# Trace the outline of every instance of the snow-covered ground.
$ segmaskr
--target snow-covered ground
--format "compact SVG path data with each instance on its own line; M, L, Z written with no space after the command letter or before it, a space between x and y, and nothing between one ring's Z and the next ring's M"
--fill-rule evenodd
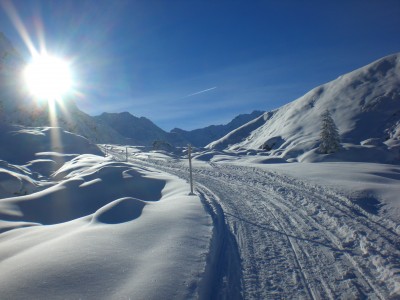
M212 220L205 210L198 196L188 196L189 186L183 179L146 167L139 167L130 163L120 162L93 154L79 154L84 150L89 153L92 146L81 149L86 139L62 131L61 136L67 136L70 142L69 155L51 152L47 159L27 161L24 165L16 165L2 161L0 168L0 299L148 299L197 298L209 294L209 273L206 262L209 258L212 232ZM40 130L25 130L9 137L9 145L16 145L18 140L30 141L32 149L39 146L46 147L42 142L48 129ZM18 151L8 148L11 161L13 153L18 155ZM61 163L54 160L61 156L65 160Z
M95 147L82 137L57 129L16 127L11 133L0 136L9 142L2 155L9 159L0 164L0 298L9 299L169 299L173 298L230 299L387 299L400 297L400 215L398 198L400 171L399 165L367 163L285 163L280 159L244 152L195 151L193 161L196 196L189 196L188 167L185 151L172 153L128 146L129 155L126 163L126 147L114 145ZM56 134L65 144L64 153L56 152L50 137ZM30 142L23 160L17 148L21 141ZM107 151L107 158L100 154Z
M221 271L219 291L232 298L269 299L281 298L288 299L358 299L363 298L382 299L400 297L400 280L399 271L400 245L399 202L398 198L400 166L365 163L275 164L259 164L254 156L208 155L203 153L200 160L194 160L194 175L197 192L205 203L212 207L214 224L225 236L225 246L220 248L226 258L218 265ZM152 166L182 177L187 176L188 162L159 153L136 153L131 155L131 160L138 164ZM214 161L204 161L211 157Z

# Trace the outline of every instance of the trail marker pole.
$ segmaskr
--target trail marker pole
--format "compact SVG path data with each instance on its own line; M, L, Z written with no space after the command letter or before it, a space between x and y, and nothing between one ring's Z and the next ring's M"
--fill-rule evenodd
M190 181L190 191L189 195L194 195L193 190L193 184L192 167L192 163L191 159L192 159L191 155L192 149L190 143L188 146L188 153L189 165Z

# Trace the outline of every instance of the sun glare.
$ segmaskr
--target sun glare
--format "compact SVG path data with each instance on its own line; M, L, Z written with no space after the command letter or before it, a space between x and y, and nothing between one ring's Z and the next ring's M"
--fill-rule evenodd
M24 74L25 80L30 92L37 98L49 101L58 101L71 89L72 81L69 65L67 62L59 58L47 55L40 55L33 60L26 68Z

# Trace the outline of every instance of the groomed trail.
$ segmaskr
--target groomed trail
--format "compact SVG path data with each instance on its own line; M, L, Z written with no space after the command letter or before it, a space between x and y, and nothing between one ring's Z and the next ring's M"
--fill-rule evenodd
M214 236L214 250L209 271L215 277L210 284L210 298L242 299L398 299L400 295L400 238L390 223L364 211L344 196L328 188L275 172L264 170L258 167L210 163L194 169L194 177L196 184L196 191L213 217L216 229ZM179 160L142 159L132 158L132 162L156 168L183 178L188 178L187 164Z

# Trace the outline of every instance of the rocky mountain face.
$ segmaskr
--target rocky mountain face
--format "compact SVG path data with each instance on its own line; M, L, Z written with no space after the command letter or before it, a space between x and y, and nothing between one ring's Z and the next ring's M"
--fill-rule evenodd
M290 161L348 160L355 161L396 162L400 161L400 52L383 58L357 70L342 76L331 82L317 87L298 99L276 110L269 112L232 131L220 139L209 144L207 148L232 150L249 149L263 150L263 155L283 158ZM328 109L339 130L342 149L337 153L326 155L317 155L317 149L320 142L321 116Z

